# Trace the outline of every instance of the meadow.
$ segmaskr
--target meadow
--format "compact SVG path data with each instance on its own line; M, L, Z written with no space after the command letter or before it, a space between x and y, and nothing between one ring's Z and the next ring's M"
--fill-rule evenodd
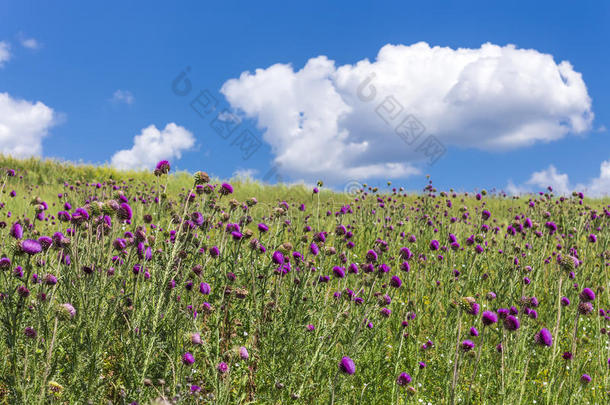
M601 404L610 402L610 231L610 200L589 198L579 192L563 197L546 190L535 195L512 197L489 192L462 193L436 189L431 181L416 194L391 183L381 190L366 185L350 194L332 192L320 182L316 187L259 184L255 182L211 179L205 172L175 173L162 161L154 172L118 172L109 168L30 159L0 158L0 404L196 404L200 403L461 404Z

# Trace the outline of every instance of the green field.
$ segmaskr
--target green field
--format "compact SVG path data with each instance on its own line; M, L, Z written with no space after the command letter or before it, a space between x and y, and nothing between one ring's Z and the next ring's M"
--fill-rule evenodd
M560 198L549 193L514 198L483 192L477 195L438 190L431 185L414 194L392 184L380 191L366 186L351 195L305 186L265 185L254 182L211 179L187 173L118 172L109 168L36 160L1 159L0 258L0 404L92 403L96 404L201 403L332 403L341 404L474 403L601 404L610 402L610 230L610 201L573 195Z

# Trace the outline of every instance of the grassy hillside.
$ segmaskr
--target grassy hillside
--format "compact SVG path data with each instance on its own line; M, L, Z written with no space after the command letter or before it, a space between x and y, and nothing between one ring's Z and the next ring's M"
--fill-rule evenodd
M382 194L367 188L350 195L298 186L270 186L252 182L226 182L183 173L156 176L147 172L118 172L108 168L35 160L18 160L0 158L0 371L0 403L89 403L338 403L606 403L610 384L610 242L608 202L575 195L565 199L546 194L512 199L484 194L468 196L434 190L432 185L420 194L406 194L399 189Z

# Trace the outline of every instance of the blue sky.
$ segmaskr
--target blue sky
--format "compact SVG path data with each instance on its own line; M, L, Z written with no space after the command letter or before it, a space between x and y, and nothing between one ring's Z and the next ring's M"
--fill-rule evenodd
M23 1L0 3L0 43L4 43L4 57L0 45L0 94L5 94L5 112L0 108L0 127L19 107L43 123L34 129L22 123L7 124L9 135L0 135L0 150L6 153L28 154L19 141L41 142L38 155L91 163L147 164L139 148L113 159L117 151L134 148L134 136L145 133L142 142L163 135L178 140L156 146L167 149L174 167L192 171L200 169L227 179L240 170L273 182L278 179L268 171L275 166L285 181L328 179L338 188L350 180L382 185L390 176L394 182L415 190L425 185L425 174L430 174L438 187L462 190L507 188L511 180L513 190L540 189L545 182L566 190L576 187L591 188L597 194L610 184L610 162L608 176L600 175L600 165L610 160L609 126L610 79L607 73L610 60L610 7L607 2L515 1L491 5L487 2L327 2L196 2L174 3L146 1L93 3L72 1L50 3ZM385 130L372 112L341 115L346 87L331 86L340 96L336 104L325 88L315 91L318 81L301 80L302 90L290 93L281 88L292 80L291 71L276 73L266 69L275 64L288 64L297 73L312 59L324 54L337 68L367 59L374 62L380 49L389 44L410 46L423 41L431 46L447 47L449 59L459 47L478 50L487 42L504 49L507 44L552 56L554 64L569 60L574 72L581 73L591 107L584 101L565 108L565 95L557 95L554 82L532 88L531 93L544 92L531 99L513 89L505 75L500 78L508 98L515 96L514 103L486 109L484 100L499 100L486 93L475 101L479 107L461 106L462 116L449 120L442 110L424 112L436 102L446 100L446 94L416 87L423 72L401 75L412 63L404 53L396 73L386 74L387 84L377 87L420 113L429 135L437 135L448 150L433 166L420 160L409 145L376 134ZM247 161L231 138L223 139L209 125L213 117L202 119L188 103L205 88L243 119L242 128L250 128L263 144ZM562 123L588 108L596 117L581 128L567 123L567 133L544 135L529 142L522 127L507 143L501 130L492 138L470 125L485 123L493 133L497 127L518 128L521 121L534 120L537 124ZM310 143L300 140L302 157L281 131L289 126L291 107L304 110L303 137L311 136ZM337 133L327 133L333 143L314 138L316 125L331 125L337 115L346 120L336 132L349 131L348 141L338 141ZM530 56L520 53L505 58L525 81L516 83L515 88L539 79L521 68ZM188 66L192 92L182 98L171 91L172 80ZM448 77L456 73L457 63L450 59L442 66ZM254 71L263 68L267 82L257 83ZM359 142L358 151L350 161L350 144ZM220 94L220 88L232 78L234 86ZM252 83L238 78L246 71L251 72ZM285 102L283 98L299 97L296 107ZM310 153L317 155L298 164L293 162ZM321 164L329 160L337 164L335 171ZM509 112L504 118L492 115L504 109ZM346 80L351 80L361 73L352 71ZM336 69L325 67L335 80ZM148 157L157 159L154 147ZM325 111L338 112L328 119ZM414 54L428 54L426 48ZM539 82L545 83L542 69Z

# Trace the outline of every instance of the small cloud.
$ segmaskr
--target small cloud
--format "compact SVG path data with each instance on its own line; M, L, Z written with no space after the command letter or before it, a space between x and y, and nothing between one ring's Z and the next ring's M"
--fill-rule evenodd
M0 67L3 67L4 63L9 60L10 60L11 56L10 51L10 46L8 42L4 41L0 41Z
M592 178L589 182L582 184L574 184L570 182L568 174L561 173L551 164L547 169L532 173L529 180L524 185L516 185L510 179L506 188L508 193L515 195L531 193L537 190L544 190L551 186L554 193L561 195L568 195L573 191L582 191L591 196L596 197L607 196L610 192L610 160L601 162L599 176Z
M119 103L124 103L128 105L134 104L135 98L131 92L127 90L120 90L120 89L115 91L111 100L112 102Z
M233 177L236 179L241 180L246 180L250 181L254 180L254 176L258 173L258 170L254 169L238 169L233 173Z
M34 38L30 38L26 37L23 33L18 33L17 37L21 45L26 48L33 50L38 50L41 46L40 42L39 42Z
M195 139L192 133L183 127L179 126L174 123L168 123L164 129L160 130L153 124L143 129L140 134L135 136L131 149L120 150L113 155L111 159L111 165L119 169L152 169L159 160L166 159L170 160L175 159L180 159L183 151L191 150L195 143Z

